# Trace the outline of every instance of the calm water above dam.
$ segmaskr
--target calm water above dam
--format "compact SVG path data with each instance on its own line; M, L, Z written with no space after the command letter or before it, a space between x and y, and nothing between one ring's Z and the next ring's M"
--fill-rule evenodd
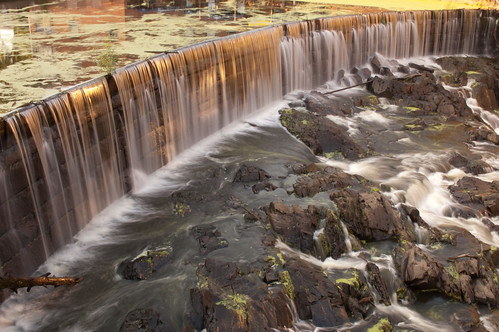
M247 0L173 1L141 1L119 0L112 1L68 0L64 1L9 1L0 3L0 112L7 112L31 101L39 100L72 86L106 73L97 63L97 59L110 47L117 59L117 68L156 54L183 46L264 26L313 18L376 11L376 8L305 3L298 1L251 1Z

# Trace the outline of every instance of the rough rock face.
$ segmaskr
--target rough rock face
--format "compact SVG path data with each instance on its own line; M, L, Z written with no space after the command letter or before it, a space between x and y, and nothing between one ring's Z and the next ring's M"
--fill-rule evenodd
M281 236L285 242L295 248L299 249L305 253L311 254L315 253L313 236L314 232L317 228L320 219L319 212L316 207L310 205L306 211L297 205L287 206L280 202L272 202L267 209L267 220L270 224L273 230Z
M367 152L365 148L353 141L344 128L336 124L325 117L306 112L297 111L292 109L280 111L280 117L281 123L285 126L288 131L299 139L312 150L314 154L323 155L338 153L347 159L356 160L365 156Z
M497 79L499 76L499 66L496 62L489 59L477 57L444 57L436 60L439 65L445 70L450 72L450 78L444 76L443 81L451 81L453 86L463 86L462 82L467 82L468 79L472 79L476 82L472 86L472 94L480 106L488 110L493 110L497 108L497 102L499 95L499 82Z
M300 177L293 186L295 194L299 197L303 197L307 196L311 197L318 193L336 188L343 188L354 185L357 182L355 177L350 176L338 168L331 167L327 167L319 171L306 176Z
M139 332L143 331L152 332L167 332L172 330L165 324L161 321L159 313L151 309L137 309L132 311L127 314L123 323L120 328L120 332Z
M395 249L394 260L396 266L399 271L404 282L410 287L420 290L433 290L440 291L459 300L469 303L482 303L497 307L499 306L499 284L496 272L490 261L486 259L486 256L478 256L463 255L448 259L446 265L440 262L428 252L409 242L403 242Z
M280 328L291 327L293 323L292 316L288 303L290 301L284 285L268 285L255 273L246 274L234 263L207 258L204 264L198 273L203 280L201 287L191 289L190 294L193 311L186 316L186 330L191 331L195 329L199 331L205 329L209 331L269 331L273 328Z
M368 274L368 281L374 288L378 294L380 298L380 302L382 302L386 305L390 305L390 298L387 287L383 278L377 265L369 261L366 265L366 270Z
M147 253L134 259L130 260L126 260L121 263L118 268L118 273L122 275L124 279L133 280L143 280L147 279L152 276L152 274L165 265L170 262L171 258L171 252L167 250L160 250L158 251L147 251Z
M422 74L409 76L403 79L399 79L390 77L375 77L370 85L368 85L368 89L377 96L391 99L398 102L400 106L411 107L417 108L420 112L414 115L427 115L432 113L436 113L448 117L471 118L472 114L470 109L468 108L464 99L444 89L441 85L437 83L435 76L427 71L423 71Z
M456 183L456 185L449 187L451 193L458 202L477 210L484 215L493 216L499 215L499 181L488 182L472 177L464 177Z
M409 237L402 223L402 217L400 213L392 207L392 204L385 196L378 192L356 192L350 189L344 189L330 195L331 200L335 202L339 211L339 216L353 233L361 240L383 240L396 235L406 239Z

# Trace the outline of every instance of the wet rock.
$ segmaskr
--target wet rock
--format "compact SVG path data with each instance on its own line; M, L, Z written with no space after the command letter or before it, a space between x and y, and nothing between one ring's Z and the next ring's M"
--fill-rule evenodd
M493 168L489 164L482 160L470 160L466 158L460 154L456 152L452 152L449 161L450 164L457 168L462 168L465 172L474 174L475 175L487 173L492 172Z
M365 81L369 79L371 77L372 73L368 68L360 68L354 67L351 71L352 74L357 75L358 75Z
M499 305L499 285L497 275L493 266L482 256L469 257L471 255L463 255L451 258L448 258L445 266L435 258L428 252L409 242L403 242L395 249L394 256L395 266L399 271L404 282L410 287L423 291L437 290L454 298L469 303L481 303L496 307Z
M152 276L152 274L168 263L170 262L172 254L170 251L165 249L166 250L151 251L147 251L145 255L142 255L134 259L130 260L126 260L121 263L118 267L117 271L124 279L131 280L143 280L147 279Z
M340 169L328 166L321 170L311 174L298 178L296 182L293 186L294 192L298 197L312 197L318 193L321 192L330 190L334 188L345 188L353 185L358 182L356 177L347 174Z
M267 181L265 181L256 184L252 186L252 192L256 194L263 190L268 191L274 191L278 187L273 184Z
M450 186L449 189L452 194L457 201L462 204L477 210L484 215L493 216L499 215L499 181L488 182L472 177L464 177L457 182L456 185Z
M319 169L317 165L318 164L313 163L309 164L295 163L291 163L293 164L288 164L286 165L292 174L299 174L297 175L313 173L318 171Z
M363 275L357 269L352 269L348 271L351 277L349 278L343 278L337 279L335 283L340 291L345 308L350 316L357 320L365 318L373 303L373 299L366 281Z
M424 120L422 119L419 119L412 121L404 125L404 129L408 131L420 131L424 130L428 126Z
M367 156L367 151L350 137L345 129L327 118L306 112L289 109L280 111L280 120L282 124L288 131L299 139L312 150L313 153L317 155L339 154L348 159L355 160Z
M467 106L463 98L444 89L441 84L437 83L435 76L425 71L423 74L409 76L404 78L376 77L371 83L367 85L368 90L378 96L392 99L401 106L419 109L419 112L411 112L413 116L425 115L436 113L449 117L458 118L463 117L468 118L472 118L472 112Z
M441 80L447 85L454 87L459 87L466 86L468 79L466 72L464 72L458 71L460 72L449 73L451 74L446 74L441 76Z
M493 110L497 108L497 102L494 91L491 89L489 89L487 85L479 82L472 85L472 93L473 97L477 100L478 105L487 110Z
M452 315L451 321L455 322L463 331L476 331L474 332L483 331L488 331L484 327L480 320L480 315L477 310L473 307L469 306L470 307L461 308L456 312Z
M441 288L441 276L443 269L441 264L427 253L420 248L409 242L405 242L395 249L394 260L396 266L399 271L404 282L409 286L414 288L423 290Z
M386 305L390 305L390 298L387 287L384 280L381 275L380 271L377 265L369 261L366 265L366 269L368 276L368 281L374 288L378 294L380 298L380 302L384 303Z
M379 97L389 98L393 98L394 97L393 90L393 81L389 79L384 79L377 76L373 78L373 79L367 86L369 91L373 93L375 95Z
M332 99L317 91L313 91L306 96L305 100L306 108L311 112L313 112L323 116L330 115L344 116L352 113L352 109L351 106L344 102L334 99Z
M378 98L374 95L370 95L366 96L354 97L354 105L358 107L370 107L375 106L379 104L379 102Z
M120 328L120 332L165 332L172 331L166 324L161 321L159 313L151 309L137 309L132 311L127 314L123 323Z
M201 226L197 226L193 228L192 232L199 243L200 249L200 254L205 255L217 249L228 247L228 241L221 237L221 233L217 230L216 230L215 226L209 225L205 225Z
M275 232L280 235L283 241L307 254L315 254L313 235L317 227L320 218L318 210L313 206L309 206L307 210L305 210L299 206L295 205L289 206L279 202L272 202L266 210L268 221Z
M493 143L499 145L499 136L495 132L488 128L486 127L483 126L479 127L470 127L467 132L468 135L471 141L488 141Z
M371 59L370 63L373 69L374 73L379 74L381 69L383 66L383 62L380 56L376 54L371 58Z
M393 208L392 203L385 196L378 192L356 192L350 189L343 189L330 195L330 199L337 205L339 216L351 231L361 240L383 240L396 235L406 239L409 237L403 226L401 214Z
M329 210L327 213L323 231L319 236L319 238L321 245L321 250L320 255L322 259L329 257L336 259L338 259L342 254L347 252L347 248L345 240L345 235L343 231L337 216L335 215L333 211Z
M190 296L192 311L186 315L186 326L188 330L227 331L269 331L273 329L291 327L293 323L293 316L290 309L290 300L285 284L267 285L259 276L259 269L265 267L252 264L258 270L246 272L234 263L213 259L206 259L205 263L198 271L201 287L191 289Z
M254 166L242 165L240 169L237 172L234 179L234 182L252 182L263 181L271 177L270 176L266 171Z
M434 69L421 65L414 63L410 63L407 65L411 68L417 69L417 70L434 74Z
M397 71L401 73L408 74L410 73L410 68L409 66L401 65L397 68Z
M495 232L499 233L499 225L497 225L494 223L488 218L482 218L481 220L483 224L487 226L491 232Z
M303 260L289 259L285 267L289 274L290 280L293 286L293 294L294 302L299 318L305 320L311 320L313 324L319 327L325 326L330 327L341 325L349 321L341 295L336 284L329 280L320 269Z

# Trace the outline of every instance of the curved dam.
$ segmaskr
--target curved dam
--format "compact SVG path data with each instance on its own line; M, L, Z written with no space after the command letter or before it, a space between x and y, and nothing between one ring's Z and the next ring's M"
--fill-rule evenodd
M30 275L52 254L67 243L95 216L124 194L142 188L145 177L168 163L181 152L236 120L243 119L254 111L280 99L290 91L312 89L366 63L375 54L396 59L433 55L465 54L490 55L497 51L497 23L499 15L496 11L482 10L396 12L328 18L274 26L182 48L172 52L158 55L117 70L110 75L87 82L64 92L14 111L0 120L0 274L22 276Z

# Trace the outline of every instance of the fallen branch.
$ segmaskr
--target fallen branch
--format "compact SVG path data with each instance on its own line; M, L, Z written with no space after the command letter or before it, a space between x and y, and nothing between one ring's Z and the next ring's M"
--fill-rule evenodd
M332 94L334 93L343 91L349 89L354 88L360 86L366 85L372 82L373 80L374 79L370 79L365 82L358 84L354 85L344 88L328 92L322 94L325 95Z
M56 287L64 285L73 285L80 282L83 278L61 277L50 277L50 273L48 273L39 277L26 278L6 277L0 277L0 289L10 289L15 293L20 288L27 288L28 293L33 286L41 286L45 287L48 285Z

